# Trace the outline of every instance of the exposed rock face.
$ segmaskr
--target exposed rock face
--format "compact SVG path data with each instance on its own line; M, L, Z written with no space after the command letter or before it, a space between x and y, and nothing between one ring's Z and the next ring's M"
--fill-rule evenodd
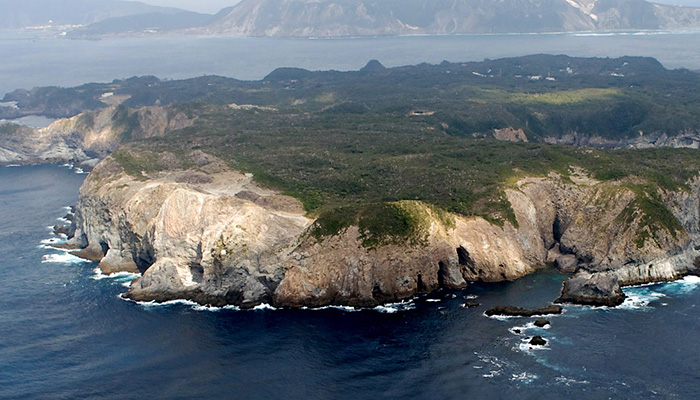
M527 194L536 206L538 222L545 246L553 246L556 254L556 265L565 272L581 271L565 283L560 301L601 306L619 305L625 299L620 286L674 280L686 274L697 272L696 260L699 254L693 246L700 240L698 233L700 201L700 190L697 179L690 183L691 190L658 194L658 203L670 211L664 221L646 219L642 204L657 194L641 193L633 191L636 182L601 183L585 177L583 170L573 170L570 178L576 185L564 184L553 176L549 178L525 179L520 182L520 190Z
M248 177L229 170L210 156L209 164L202 166L210 179L183 180L182 176L192 176L193 171L174 171L149 176L149 180L139 180L126 174L113 159L108 158L96 167L82 187L72 243L86 254L101 254L100 266L106 273L121 270L143 271L143 278L133 285L127 297L137 300L162 300L185 298L216 305L232 304L246 307L268 302L280 306L318 306L330 304L369 306L406 298L421 292L429 292L440 287L462 288L470 281L492 281L513 280L533 271L533 266L542 265L546 254L536 231L517 230L507 223L503 229L480 218L455 218L454 227L447 227L436 218L430 221L426 243L414 246L387 245L367 249L358 238L358 229L355 225L338 235L319 240L306 233L313 221L305 215L298 201L258 187ZM202 154L194 153L192 159L202 158ZM414 207L426 207L416 202Z
M532 271L532 266L541 265L543 261L540 254L526 250L516 231L509 227L504 230L481 219L456 218L454 229L446 228L436 221L431 224L428 243L424 246L410 246L388 245L373 249L365 249L358 238L358 227L352 227L340 235L328 238L320 242L312 239L302 241L298 250L304 255L287 272L275 294L276 303L290 306L337 304L365 306L407 298L417 293L430 292L439 288L464 288L469 280L491 282L516 279Z
M577 271L578 265L578 261L575 255L571 254L561 255L555 259L555 266L560 272L565 273L573 273Z
M545 346L547 343L547 341L540 336L539 335L535 335L529 342L530 344L534 346Z
M402 202L426 215L425 240L417 244L385 244L369 248L361 241L359 228L353 225L336 235L317 239L308 232L314 220L306 216L299 201L256 186L249 177L229 169L216 158L196 150L188 156L197 170L170 169L166 172L147 174L146 178L131 177L111 156L97 166L82 186L70 244L80 248L83 256L99 259L104 273L126 270L144 272L126 296L136 300L190 299L206 304L250 307L262 303L293 307L333 305L373 306L441 288L461 288L473 281L492 282L517 279L554 257L567 271L579 273L566 283L560 301L599 305L615 305L625 299L619 286L674 279L694 271L697 252L693 246L700 238L700 179L691 183L692 190L651 194L636 189L635 182L601 183L587 177L584 171L573 167L567 180L553 173L547 177L522 179L515 188L505 190L517 220L517 227L506 221L503 228L476 217L449 216L455 222L448 224L421 202ZM671 222L650 219L642 205L656 200L666 205ZM163 153L158 157L177 166L176 157Z
M130 139L146 138L165 135L166 130L175 130L190 126L194 122L183 113L174 112L162 107L145 107L134 111L114 106L95 112L87 112L71 118L61 119L42 129L32 129L27 127L13 126L6 128L9 132L0 136L0 164L24 164L42 162L81 162L104 157L114 151L126 137L122 136L128 133ZM128 121L129 126L123 126L127 123L120 120Z
M581 272L565 282L561 297L556 301L561 302L572 302L580 304L599 306L616 306L620 304L624 301L625 297L617 277L614 273L609 272L592 274L587 272Z
M494 138L498 140L504 141L517 142L528 142L527 137L522 129L506 128L502 129L495 129L493 133Z
M576 132L571 132L560 137L549 136L543 140L548 143L575 146L584 146L605 149L628 148L643 149L663 147L700 149L700 132L689 130L672 136L665 132L654 132L648 133L640 132L639 136L617 140L608 139L598 136L592 136L583 134Z
M547 321L549 320L542 318L538 318L534 323L535 326L541 328L546 326L551 325L550 321Z
M281 257L312 221L303 215L300 202L256 187L247 176L228 170L222 164L202 156L196 152L191 156L212 179L192 179L192 173L177 171L158 175L149 180L138 180L126 174L116 162L109 157L93 171L82 187L73 243L85 247L89 252L103 254L100 266L105 273L117 270L145 270L143 278L133 285L128 297L141 300L187 298L210 304L232 304L243 305L271 300L267 282L279 282L284 268ZM258 197L256 202L236 197L242 193L250 197L251 192Z

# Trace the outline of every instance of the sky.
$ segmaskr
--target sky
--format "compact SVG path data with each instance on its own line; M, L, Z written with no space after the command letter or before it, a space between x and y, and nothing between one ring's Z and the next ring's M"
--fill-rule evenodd
M233 5L240 0L141 0L142 2L155 5L175 7L188 10L212 14L217 12L223 8ZM700 0L654 0L653 2L666 4L681 5L700 7Z
M678 5L687 6L700 7L700 0L655 0L651 2L653 2L663 4L667 4Z

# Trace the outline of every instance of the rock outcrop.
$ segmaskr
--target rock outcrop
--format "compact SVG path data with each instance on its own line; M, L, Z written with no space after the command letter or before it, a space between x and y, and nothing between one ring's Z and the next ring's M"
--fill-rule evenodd
M546 143L571 146L583 146L604 149L619 149L623 148L644 149L664 147L700 149L700 132L693 130L686 130L670 136L667 132L639 132L639 136L620 139L612 139L575 132L570 132L560 137L551 136L543 139Z
M151 174L145 179L131 176L110 156L95 168L82 187L70 245L82 248L81 253L101 256L100 267L106 273L122 270L141 271L143 276L125 296L135 300L164 300L184 298L207 304L249 307L262 303L294 307L332 305L370 306L403 299L439 288L462 288L470 281L492 281L513 280L533 271L535 266L544 265L546 253L536 230L515 229L509 222L501 228L480 218L454 217L454 225L447 226L419 201L407 205L423 211L428 219L426 242L416 245L388 244L368 249L359 238L357 226L352 226L338 235L319 239L308 233L314 220L306 216L299 201L256 186L250 177L231 170L212 157L196 152L188 156L200 161L197 170L180 170ZM530 227L524 219L521 226ZM196 174L202 179L190 179Z
M543 318L538 318L534 323L535 326L541 328L552 325L550 324L552 323L548 320Z
M538 225L546 246L556 255L555 264L565 273L579 272L565 283L559 301L599 306L613 306L621 304L625 297L621 286L674 280L684 275L698 272L697 259L700 253L694 248L700 239L698 234L700 201L698 179L689 182L690 190L679 189L671 192L660 192L658 188L646 187L640 182L631 181L604 183L587 178L584 171L574 168L570 177L574 184L564 184L553 175L548 178L530 178L519 181L519 188L534 201L537 211Z
M545 346L547 343L548 342L539 335L535 335L529 342L529 344L533 346Z
M485 315L490 316L498 316L521 317L529 317L543 315L551 315L562 314L563 308L558 305L551 305L538 309L528 309L510 306L500 306L489 309L485 311Z
M134 110L118 106L113 106L96 112L86 112L71 118L60 119L45 128L37 129L8 124L0 126L3 133L0 137L0 164L24 164L48 162L70 162L79 163L103 158L115 150L125 140L141 139L165 135L165 131L171 131L191 126L194 121L182 113L163 107L145 107Z
M593 274L586 272L581 272L576 275L565 282L562 291L562 296L556 301L561 302L571 302L584 305L603 306L616 306L623 303L625 296L622 290L617 276L612 272L597 273Z

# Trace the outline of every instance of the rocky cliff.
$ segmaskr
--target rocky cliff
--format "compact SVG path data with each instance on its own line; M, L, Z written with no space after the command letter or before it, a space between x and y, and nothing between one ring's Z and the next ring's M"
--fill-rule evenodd
M109 157L92 172L81 189L71 244L81 248L80 255L100 260L100 267L106 273L124 270L143 272L143 278L134 284L127 297L138 300L166 300L185 297L205 304L251 306L266 302L283 306L318 306L332 304L368 306L405 298L442 287L459 288L474 280L496 281L519 278L544 262L545 253L535 234L528 235L509 226L501 228L480 219L455 218L455 222L443 222L420 202L401 204L417 212L424 218L425 238L417 245L386 245L371 249L364 246L354 225L337 236L318 239L308 233L314 220L305 215L300 203L292 198L258 187L250 177L228 169L223 163L198 151L187 157L196 168L164 172L143 179L128 175L116 160Z
M687 130L678 133L677 135L671 136L664 132L657 132L649 133L639 132L638 136L630 138L616 139L612 139L573 132L568 133L560 137L548 137L543 140L547 143L570 146L583 146L604 149L617 149L626 148L643 149L663 147L700 149L700 132L693 130ZM519 141L517 137L503 137L503 133L499 132L494 132L494 138L501 140ZM508 128L508 130L512 131L514 128Z
M166 131L179 129L192 125L193 121L183 113L162 107L146 107L134 110L119 106L112 106L96 112L86 112L71 118L58 120L46 128L36 129L10 124L0 125L0 164L25 164L47 162L74 162L79 163L91 160L95 162L115 150L123 141L140 139L164 135Z
M415 200L390 204L415 222L415 234L408 238L368 243L366 227L354 224L330 234L316 235L318 221L305 213L299 201L256 185L251 175L232 170L216 158L199 151L179 156L172 154L150 154L145 157L166 160L171 167L162 172L128 171L118 161L140 155L122 152L101 162L84 183L69 245L82 249L80 255L96 259L105 273L125 270L142 272L144 276L133 284L126 297L136 300L190 299L205 304L250 307L263 303L291 307L337 305L372 306L443 288L461 288L474 281L491 282L516 279L551 261L576 274L565 286L561 300L598 305L618 305L622 300L621 285L670 280L695 271L696 245L700 238L700 180L690 182L688 188L664 191L633 180L601 183L588 177L585 171L573 167L568 178L553 173L546 177L524 178L505 192L517 220L500 226L480 218L452 215Z

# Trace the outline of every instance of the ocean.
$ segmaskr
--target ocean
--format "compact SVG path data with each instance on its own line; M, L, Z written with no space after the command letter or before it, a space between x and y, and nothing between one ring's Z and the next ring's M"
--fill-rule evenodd
M257 310L209 309L186 303L138 304L120 299L133 275L103 276L94 265L45 246L60 239L49 230L77 201L78 189L85 176L60 165L0 167L0 399L148 398L153 399L256 399L285 398L330 399L400 398L413 399L640 399L697 399L700 395L700 344L694 340L700 330L700 278L689 277L677 282L624 289L629 301L615 309L567 306L563 315L548 317L552 326L538 329L531 318L488 318L482 313L496 304L539 308L555 300L566 277L548 268L512 283L475 284L462 291L445 291L376 309L275 310L263 307ZM373 57L388 66L428 62L477 60L542 52L586 56L646 55L656 57L669 68L700 69L700 32L656 34L632 32L614 35L488 35L334 39L115 38L98 41L77 41L24 36L0 37L0 92L46 85L68 86L148 74L171 80L213 73L243 79L260 79L278 66L345 70L358 69ZM548 340L546 347L534 348L527 341L536 334ZM466 301L479 301L480 307L464 308Z
M689 277L677 282L624 289L630 298L618 309L566 306L563 315L548 317L552 326L540 329L533 325L534 318L490 318L483 315L486 308L498 305L540 307L556 299L565 276L549 268L511 283L475 284L462 291L445 291L376 309L275 310L265 306L255 310L209 309L186 303L138 304L120 299L133 275L103 276L94 265L45 246L56 239L49 229L77 200L77 190L85 176L63 166L0 167L0 399L148 398L153 399L267 399L274 398L341 399L388 398L429 399L609 399L694 399L700 397L700 374L697 369L700 345L695 339L700 328L700 278ZM535 334L549 341L545 347L534 348L526 342ZM480 307L464 308L466 301L479 301Z
M179 79L205 75L220 75L246 80L259 80L279 66L298 67L314 70L357 70L374 58L388 67L428 63L475 61L540 53L593 57L617 57L627 55L657 57L666 67L700 70L700 31L672 32L625 32L614 34L559 34L423 36L327 39L212 38L208 37L156 37L110 38L99 40L75 40L42 37L30 32L12 35L0 33L0 95L18 88L30 89L37 86L74 86L89 82L109 82L116 78L151 75L164 79Z

